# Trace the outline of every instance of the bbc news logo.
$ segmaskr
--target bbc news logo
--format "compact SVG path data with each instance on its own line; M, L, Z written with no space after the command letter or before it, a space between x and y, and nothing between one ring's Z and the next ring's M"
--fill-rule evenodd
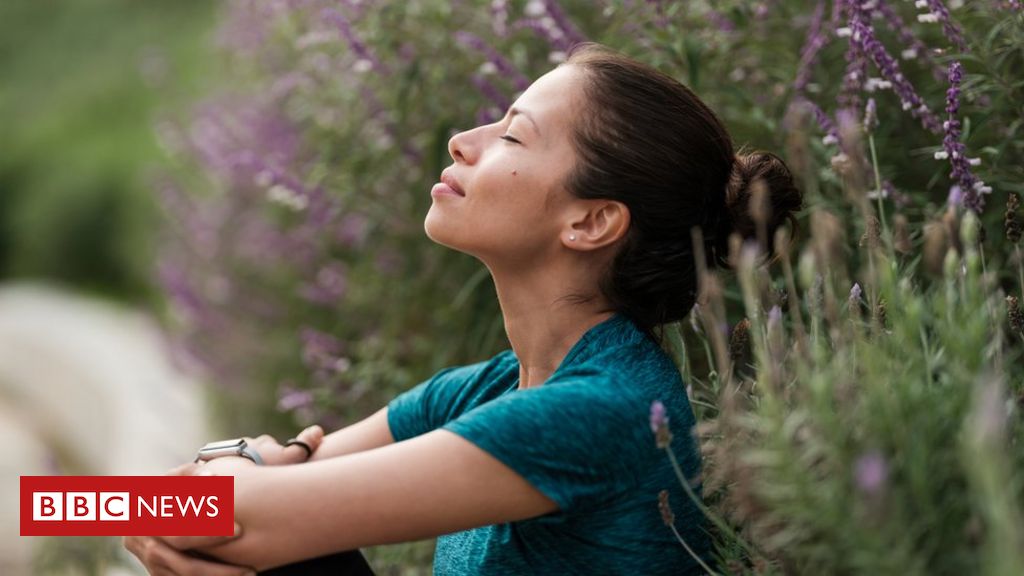
M234 518L233 476L21 476L20 481L20 520L22 536L92 536L169 535L225 536L233 534Z

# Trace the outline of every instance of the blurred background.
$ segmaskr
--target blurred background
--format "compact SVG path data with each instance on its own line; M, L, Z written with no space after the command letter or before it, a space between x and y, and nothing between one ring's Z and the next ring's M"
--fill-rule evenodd
M488 271L472 258L431 243L422 232L431 185L450 162L446 142L457 131L497 120L532 80L560 63L575 42L596 40L663 70L689 86L722 117L736 142L783 156L806 196L800 235L790 248L791 266L724 279L721 292L665 331L701 424L718 574L1020 574L1024 533L1019 512L1024 482L1020 408L1024 403L1020 196L1024 191L1024 14L1020 2L789 0L723 1L559 0L77 0L5 0L0 9L0 440L8 451L0 481L0 574L138 574L142 568L112 538L20 538L17 531L17 476L36 474L158 474L188 459L205 440L271 432L280 439L313 422L332 430L359 420L443 367L485 359L508 346ZM434 541L366 548L368 561L379 574L430 574Z
M152 273L156 243L152 231L160 216L152 194L151 172L162 156L153 128L155 118L201 92L209 77L211 55L204 46L216 19L213 5L206 2L137 2L104 0L39 2L17 0L0 5L0 261L0 442L7 448L0 477L0 574L114 573L119 544L110 538L36 539L18 537L18 476L48 474L158 474L189 458L192 447L210 437L203 393L197 381L171 365L158 319L164 302Z

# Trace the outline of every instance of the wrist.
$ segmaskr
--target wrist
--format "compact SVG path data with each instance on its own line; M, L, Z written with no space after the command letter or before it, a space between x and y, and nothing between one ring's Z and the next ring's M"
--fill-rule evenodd
M197 475L233 475L247 471L258 467L252 460L239 456L226 456L207 461L201 463Z

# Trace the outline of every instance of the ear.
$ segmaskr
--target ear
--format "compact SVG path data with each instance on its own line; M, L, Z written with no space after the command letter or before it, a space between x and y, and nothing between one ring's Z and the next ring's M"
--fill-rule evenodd
M587 201L582 204L583 208L576 212L568 223L567 228L562 234L563 244L572 247L586 249L595 249L614 243L624 236L628 231L631 219L628 207L621 202L602 199ZM569 238L574 235L575 241Z

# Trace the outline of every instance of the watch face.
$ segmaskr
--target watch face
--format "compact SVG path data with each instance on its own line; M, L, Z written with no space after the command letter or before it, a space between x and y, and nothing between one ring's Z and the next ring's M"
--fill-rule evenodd
M200 449L197 456L197 460L209 460L217 457L240 454L246 445L243 438L219 441L209 443Z
M212 442L207 444L200 450L205 451L219 451L227 449L232 449L239 448L245 444L244 439L238 438L234 439Z

